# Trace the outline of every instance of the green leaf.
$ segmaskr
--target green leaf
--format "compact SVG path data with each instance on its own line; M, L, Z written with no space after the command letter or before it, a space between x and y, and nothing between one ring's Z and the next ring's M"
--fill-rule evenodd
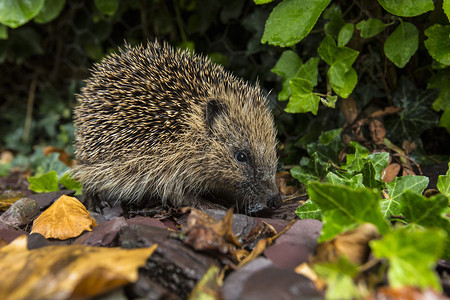
M403 110L387 119L385 122L385 127L389 129L388 134L388 138L394 142L400 142L404 140L414 140L424 131L437 125L438 121L438 116L431 108L432 103L436 98L437 92L426 90L421 90L416 88L416 85L403 77L400 80L396 91L393 95L393 102L394 106L403 108Z
M58 183L58 177L56 171L50 171L50 172L34 177L28 177L27 179L30 184L29 189L37 193L43 193L47 192L58 191L59 190Z
M44 0L0 0L0 23L8 26L12 28L16 28L26 23L37 15L42 8L44 4Z
M334 173L330 172L326 175L325 180L325 182L328 183L332 184L337 185L347 186L353 189L363 188L365 187L363 183L363 175L361 174L357 174L348 178L342 175L340 177L339 173Z
M407 176L397 177L388 184L387 191L390 199L383 199L381 202L381 209L385 217L389 217L392 215L398 216L401 215L400 206L400 197L404 192L408 190L421 194L428 185L429 179L424 176L420 176L411 175Z
M301 219L314 219L321 220L322 216L322 212L318 206L314 203L309 200L295 210L296 215Z
M285 111L291 113L301 113L312 112L315 116L317 113L320 97L312 92L313 86L311 82L307 80L299 78L295 78L290 81L291 95L290 99Z
M318 69L319 58L318 57L315 57L311 58L305 63L300 66L297 72L294 77L295 78L299 78L307 80L311 82L313 86L313 87L317 85Z
M322 184L318 182L313 182L309 184L308 191L311 201L317 204L323 213L323 228L318 242L321 242L332 239L339 233L355 228L359 225L365 223L373 223L382 235L389 229L389 227L382 215L379 206L379 197L377 193L367 189L362 189L354 190L345 186L332 185L328 184Z
M349 152L346 156L346 164L341 167L346 170L351 174L353 174L361 171L364 165L365 161L364 159L369 156L370 151L367 148L356 142L352 141L349 146L356 150L354 154L350 153Z
M34 21L37 23L46 23L51 21L57 17L60 13L64 7L66 0L45 0L44 6L42 8L39 13L35 18Z
M425 35L429 38L424 41L426 47L432 57L437 61L442 64L446 65L450 65L450 25L444 26L439 24L435 24L425 30Z
M363 20L356 24L356 28L361 31L360 32L360 36L364 38L370 38L377 35L378 34L384 30L387 25L380 20L375 18L371 18L367 20Z
M389 263L388 275L389 285L394 288L406 286L414 286L422 288L426 288L431 287L440 292L442 289L437 275L434 271L435 262L439 257L443 250L445 234L442 230L434 229L421 230L404 227L399 227L394 230L385 234L381 240L374 240L370 242L370 246L375 257L388 259Z
M336 63L330 66L327 74L332 88L338 95L345 99L349 97L356 85L358 79L356 71L350 67L350 68L342 62L343 63Z
M320 99L322 103L323 104L328 107L333 108L335 108L335 104L338 98L338 96L334 95L336 96L327 95L326 98L321 97Z
M447 16L447 17L450 22L450 0L443 0L443 8L444 12Z
M313 152L310 159L304 156L300 162L300 166L291 169L291 175L302 183L306 185L311 182L320 180L325 177L327 171L330 166L330 164L319 159L318 154Z
M432 0L413 0L415 1L407 0L377 0L383 8L391 14L403 17L410 17L417 16L430 11L434 10L434 5Z
M439 72L432 75L428 83L427 89L439 89L439 94L435 101L433 102L432 107L435 111L445 110L450 108L450 84L448 84L450 81L450 75L444 72Z
M76 181L69 172L67 172L60 178L59 183L61 183L65 188L76 191L75 192L75 195L81 195L82 193L82 186L81 182Z
M410 59L418 49L418 43L419 39L418 32L417 28L412 24L407 22L401 22L397 28L394 31L387 39L384 45L384 50L386 57L394 63L397 67L402 68L407 64Z
M338 46L341 47L345 46L351 39L353 35L354 29L354 24L350 23L346 23L340 30L338 36Z
M257 5L266 4L271 2L274 0L254 0L254 3Z
M450 161L448 165L449 167L449 171L448 169L446 175L440 175L438 178L437 184L437 188L442 194L447 196L450 197Z
M441 117L438 125L441 127L442 127L446 128L447 132L449 132L450 134L450 108L447 108L444 112Z
M1 39L5 40L8 39L8 32L7 27L1 24L0 25L0 41Z
M376 174L375 175L375 179L380 180L381 180L382 177L382 173L384 170L388 165L390 156L388 152L379 152L370 154L366 157L366 161L371 162L373 166L375 169Z
M274 67L271 71L278 75L282 77L282 91L278 95L278 100L283 101L288 99L291 94L290 85L290 80L296 75L299 70L299 68L303 65L302 61L294 51L290 50L285 50L282 54ZM316 77L316 83L317 81L317 75Z
M330 160L338 164L340 150L341 151L344 147L344 146L341 140L341 136L340 136L342 129L338 128L333 130L326 131L321 133L319 137L318 142L309 143L306 147L307 151L311 156L315 153L320 160L324 162L328 162Z
M294 45L301 41L311 30L314 26L322 12L332 0L284 0L274 8L266 22L264 33L261 42L263 43L268 43L271 45L285 47Z
M344 257L340 257L338 261L334 263L322 263L314 264L313 268L320 278L325 280L327 284L325 299L358 299L363 298L355 284L353 278L355 278L358 273L358 268Z
M354 62L358 56L359 52L350 48L346 47L338 47L335 42L331 36L327 35L322 41L318 49L318 54L325 62L331 66L336 63L341 63L341 62L349 68Z
M97 8L103 13L110 16L114 15L117 10L119 4L119 0L94 0L94 2Z
M428 199L423 196L410 191L405 191L400 200L401 208L402 213L408 222L411 223L430 228L440 228L446 231L447 236L445 240L445 245L444 258L450 258L450 219L445 216L449 203L448 197L442 194L438 194Z
M345 22L342 16L342 13L339 5L333 4L324 11L323 15L323 19L330 20L324 26L324 30L326 34L331 36L337 40L338 36L340 30L345 24Z

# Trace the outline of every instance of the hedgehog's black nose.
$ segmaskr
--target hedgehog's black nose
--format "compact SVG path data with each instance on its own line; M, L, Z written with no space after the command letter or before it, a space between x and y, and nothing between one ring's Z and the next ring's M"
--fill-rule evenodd
M283 204L282 203L281 197L277 190L276 194L272 195L267 202L267 207L274 209L279 207Z

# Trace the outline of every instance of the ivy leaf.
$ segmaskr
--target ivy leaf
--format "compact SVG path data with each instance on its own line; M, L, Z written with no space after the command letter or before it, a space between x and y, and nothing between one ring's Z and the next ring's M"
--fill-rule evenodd
M42 8L39 13L34 19L35 22L40 24L49 22L56 18L60 13L64 7L66 0L45 0L44 6Z
M432 0L417 0L413 1L407 0L377 0L383 8L391 14L403 17L411 17L420 15L426 12L434 10L434 5Z
M75 191L75 195L81 195L82 193L82 186L81 182L76 181L69 172L67 172L60 178L59 182L66 188Z
M344 99L349 97L356 85L358 79L356 71L352 67L348 68L348 66L343 63L338 63L331 65L329 70L327 74L329 78L332 89L340 96Z
M450 0L444 0L443 3L443 8L444 12L447 16L447 17L450 22Z
M389 227L382 215L379 206L379 198L378 194L368 189L362 189L354 190L345 186L332 185L328 184L322 184L318 182L313 182L309 184L308 191L311 201L317 204L323 213L323 228L318 242L322 242L334 238L337 234L354 228L363 223L373 223L382 235L389 229Z
M44 5L44 0L35 0L31 1L25 0L0 0L0 23L8 26L11 28L16 28L26 23L37 15Z
M340 30L345 24L345 22L342 16L342 13L339 5L333 4L324 11L323 16L324 19L329 20L324 26L324 30L326 34L331 36L337 40L338 36Z
M387 39L384 45L384 51L389 60L391 60L397 67L402 68L407 64L410 59L418 49L418 44L419 40L418 31L416 27L412 24L407 22L401 22L400 24L394 31Z
M323 278L327 284L325 299L358 299L362 297L355 284L353 278L355 278L358 273L358 268L347 259L344 257L340 257L338 261L333 263L322 263L314 264L314 269L322 280Z
M450 81L450 75L444 72L439 72L432 75L428 83L427 89L439 89L439 94L435 101L433 102L432 107L435 111L445 110L450 108L450 85L448 84Z
M51 171L49 172L36 177L28 177L27 179L30 184L29 189L37 193L43 193L47 192L58 191L59 190L58 183L58 177L56 171Z
M428 177L422 176L409 175L409 176L396 177L395 179L388 184L387 191L390 199L383 199L381 202L381 209L385 217L390 217L388 216L394 215L398 216L401 215L400 204L400 197L405 191L409 190L419 194L421 194L427 186L429 181Z
M311 58L305 63L300 66L297 72L294 77L297 78L301 78L309 81L312 83L313 87L317 85L318 69L319 58L318 57L314 57L312 58Z
M309 200L295 210L296 215L301 219L314 219L321 220L322 218L322 212L318 206L310 200Z
M361 173L353 176L349 176L347 177L338 173L329 172L326 176L325 178L325 182L328 183L332 184L337 185L347 186L353 189L361 188L365 187L363 183L363 176Z
M290 99L285 111L291 113L299 113L312 112L315 116L317 113L320 97L312 92L313 86L311 82L307 80L300 78L295 78L290 81L291 95Z
M303 157L300 162L300 166L295 167L291 169L291 175L302 183L306 185L311 182L320 180L325 177L327 171L330 166L330 164L319 159L317 153L312 153L311 158Z
M435 262L439 257L443 250L445 234L442 230L437 229L415 230L405 227L399 227L385 234L381 240L376 240L369 242L375 257L388 259L389 263L388 275L389 285L394 288L405 286L416 286L422 288L426 288L431 287L440 292L442 289L437 274L433 271Z
M356 24L356 28L361 31L360 32L360 36L367 39L377 35L384 30L387 25L380 20L375 18L371 18L367 20L363 20Z
M346 23L340 30L338 36L338 46L341 47L345 46L351 39L353 35L354 29L354 25L351 23Z
M439 24L435 24L425 30L425 35L429 38L424 41L426 47L432 57L437 61L442 64L446 65L450 65L450 25L444 26Z
M1 24L0 25L0 40L4 40L8 39L8 32L7 27Z
M327 7L331 0L285 0L281 2L274 8L266 22L264 33L261 42L263 43L268 43L271 45L285 47L294 45L301 41L311 30L317 21L323 10Z
M302 61L299 57L294 51L290 50L285 50L282 54L274 67L271 71L278 75L282 77L282 91L278 95L278 100L283 101L288 99L291 94L290 85L290 81L297 73L302 65Z
M444 216L448 207L449 203L448 197L442 194L438 194L428 199L428 198L410 191L406 191L402 195L400 201L402 213L408 222L431 228L440 228L446 231L447 235L445 242L444 258L450 258L450 219Z
M340 136L342 129L337 129L326 131L321 133L317 142L310 143L305 147L310 156L317 155L320 160L324 162L328 162L330 160L338 164L339 153L344 147Z
M440 175L438 178L437 184L437 188L442 194L447 196L450 197L450 161L448 165L449 166L449 170L447 170L446 175Z
M401 78L397 90L393 95L393 102L395 106L403 108L403 110L396 114L387 118L385 122L386 128L389 128L388 134L388 138L394 142L399 141L399 136L402 139L413 140L419 136L424 131L436 125L438 120L437 115L430 107L436 97L437 93L429 90L420 90L416 88L414 84L404 78Z
M338 47L335 42L331 36L327 35L322 41L318 49L318 54L325 62L331 66L336 63L341 63L341 61L345 65L350 67L354 62L358 56L359 52L350 48L346 47Z

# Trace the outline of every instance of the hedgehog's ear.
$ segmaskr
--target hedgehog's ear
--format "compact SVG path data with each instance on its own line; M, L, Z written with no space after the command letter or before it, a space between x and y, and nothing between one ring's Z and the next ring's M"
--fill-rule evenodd
M223 103L220 101L215 99L207 102L205 112L205 118L206 126L211 129L213 125L218 116L219 116L225 112L225 107Z

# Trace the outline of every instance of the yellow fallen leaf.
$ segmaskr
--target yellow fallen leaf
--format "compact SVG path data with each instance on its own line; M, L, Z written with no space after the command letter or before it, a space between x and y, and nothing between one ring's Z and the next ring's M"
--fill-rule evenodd
M7 246L0 249L0 299L63 299L74 298L78 299L93 297L115 289L120 286L137 281L138 275L138 268L144 265L156 248L156 244L149 248L130 249L95 247L78 245L62 246L49 246L31 250L27 249L27 236L21 236Z
M46 238L54 238L63 240L66 239L79 236L84 230L91 231L97 224L86 209L82 203L75 198L63 195L38 217L33 223L31 233L39 233Z

